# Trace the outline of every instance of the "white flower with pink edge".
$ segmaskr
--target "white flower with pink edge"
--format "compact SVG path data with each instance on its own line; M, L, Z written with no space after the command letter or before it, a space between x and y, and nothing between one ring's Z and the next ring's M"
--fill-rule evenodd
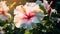
M45 15L44 14L41 10L40 12L41 9L40 9L38 4L34 3L26 3L24 6L22 5L17 6L15 10L14 11L14 16L15 14L14 21L15 25L17 28L21 28L22 26L22 28L32 30L30 29L36 28L38 22L39 24L43 19Z

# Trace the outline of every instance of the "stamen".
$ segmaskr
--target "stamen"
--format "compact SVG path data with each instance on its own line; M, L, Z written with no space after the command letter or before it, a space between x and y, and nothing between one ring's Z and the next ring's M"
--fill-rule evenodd
M21 9L23 13L26 13L26 8L25 10L24 6L20 6L23 7Z

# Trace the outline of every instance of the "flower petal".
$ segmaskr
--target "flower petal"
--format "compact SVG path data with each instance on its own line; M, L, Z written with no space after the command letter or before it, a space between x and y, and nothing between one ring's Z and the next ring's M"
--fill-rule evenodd
M8 18L6 16L2 15L0 15L0 19L3 20L7 20Z
M14 15L15 14L23 13L22 6L24 5L19 5L19 7L18 5L14 11Z
M1 6L0 4L1 8L5 11L8 11L9 9L7 5L6 6L6 1L2 1L0 2Z
M31 22L35 23L39 23L40 22L38 18L37 17L33 17L32 19L31 17Z
M27 23L29 24L25 24L27 25L27 29L31 30L32 28L33 30L31 23Z

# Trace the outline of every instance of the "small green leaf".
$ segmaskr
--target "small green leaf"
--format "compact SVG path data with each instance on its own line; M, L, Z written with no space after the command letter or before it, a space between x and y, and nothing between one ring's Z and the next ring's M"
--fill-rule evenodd
M25 30L25 33L23 34L31 34L31 32L29 30Z

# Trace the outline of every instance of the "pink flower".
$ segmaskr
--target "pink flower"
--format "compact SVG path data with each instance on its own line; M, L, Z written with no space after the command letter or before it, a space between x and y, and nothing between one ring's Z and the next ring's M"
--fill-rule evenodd
M43 5L47 12L51 15L53 15L51 14L56 12L57 14L57 11L56 10L51 8L50 5L49 3L48 5L48 1L44 0L43 3Z
M50 6L48 3L48 1L44 0L43 1L43 5L47 12Z
M51 8L49 4L48 5L48 1L44 0L43 5L46 10L50 15L51 12Z
M25 29L32 29L36 27L37 26L36 23L40 23L40 22L43 18L44 17L44 13L40 11L39 5L35 3L26 3L24 6L22 5L17 6L15 10L14 11L15 17L14 18L14 22L16 27L19 28L23 27Z
M2 20L6 20L10 19L11 15L7 12L9 9L7 5L6 6L6 1L1 1L0 4L0 19Z

